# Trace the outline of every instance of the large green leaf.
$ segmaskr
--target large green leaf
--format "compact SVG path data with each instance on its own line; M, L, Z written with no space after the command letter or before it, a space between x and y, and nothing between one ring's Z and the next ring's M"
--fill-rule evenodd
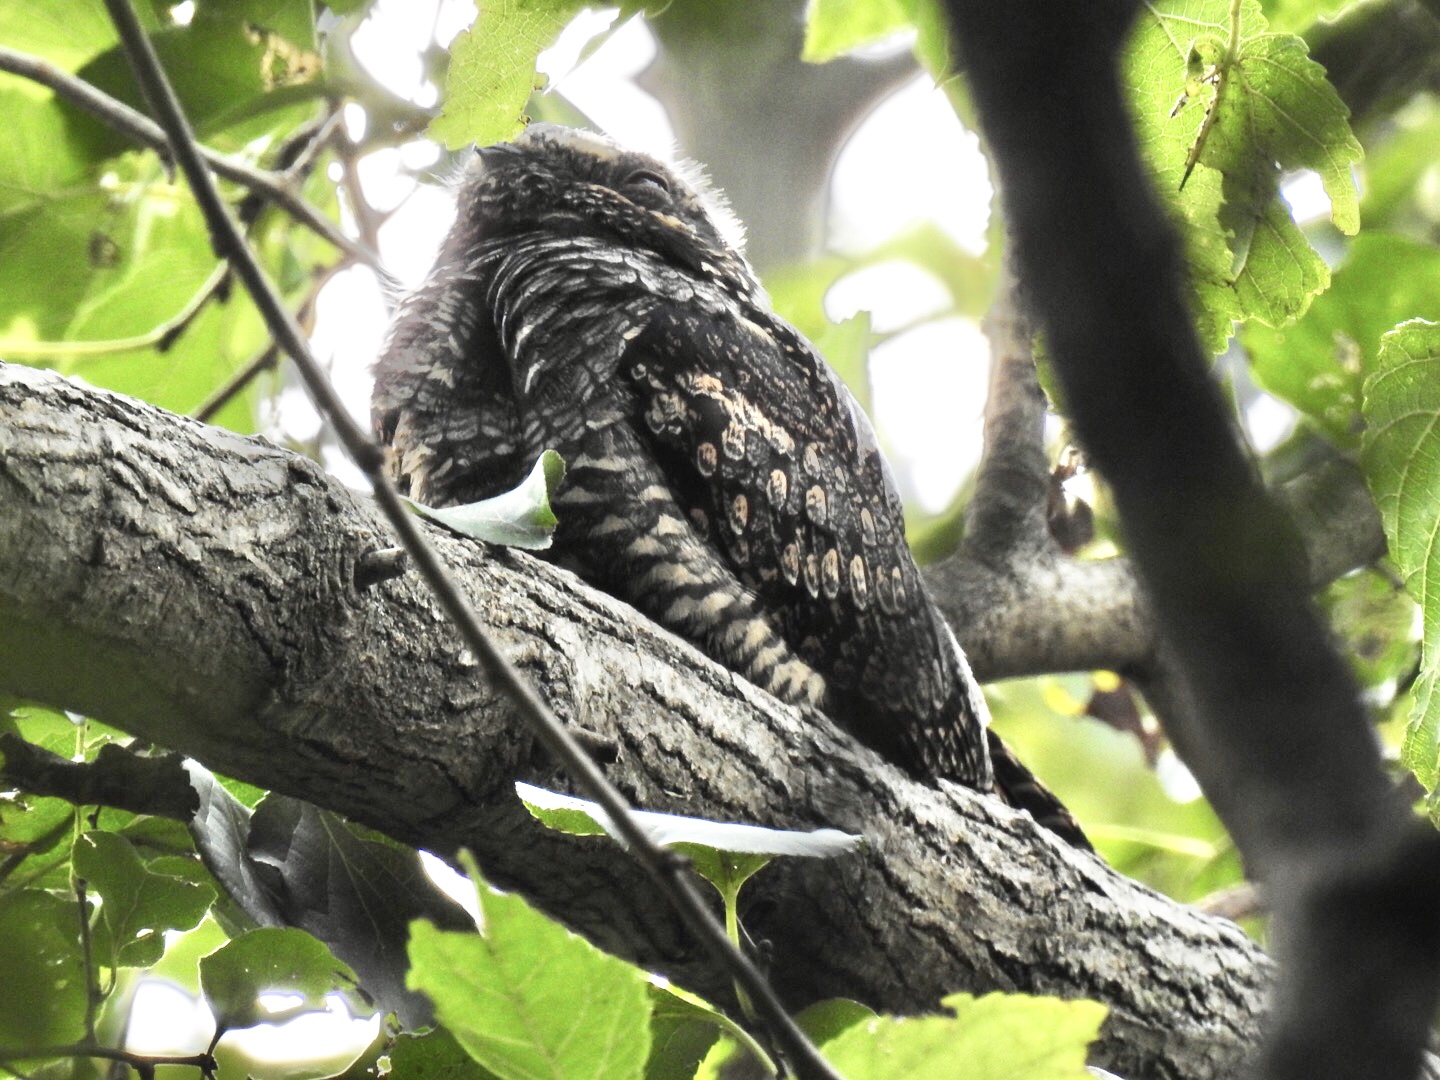
M453 41L444 97L444 112L429 125L428 135L453 149L472 142L482 146L512 138L523 128L525 104L537 86L536 57L556 41L560 32L585 5L584 0L514 0L504 4L483 3L474 24Z
M1440 536L1440 324L1417 319L1401 325L1381 339L1377 368L1364 385L1365 430L1363 465L1382 516L1391 556L1410 592L1421 605L1423 630L1421 674L1413 689L1414 704L1401 758L1431 792L1430 815L1440 822L1440 800L1435 796L1440 775L1440 656Z
M1146 5L1128 51L1124 77L1130 88L1140 144L1153 169L1159 192L1181 229L1195 290L1196 316L1204 341L1216 352L1225 346L1232 320L1257 319L1275 326L1297 317L1329 282L1327 267L1292 220L1277 192L1282 169L1311 168L1320 174L1332 201L1332 220L1344 232L1358 229L1358 197L1348 171L1362 151L1348 124L1348 112L1299 37L1268 33L1259 4L1250 0L1161 0Z
M483 934L440 931L424 920L411 924L409 986L429 995L443 1024L478 1062L506 1080L636 1080L642 1076L651 1041L645 976L639 969L610 956L531 909L521 897L496 893L481 881L476 889L483 920Z
M1335 272L1332 286L1294 326L1279 330L1253 324L1242 330L1242 341L1249 354L1256 379L1267 391L1293 404L1331 439L1343 446L1353 446L1358 440L1361 390L1366 374L1375 370L1382 335L1401 322L1416 316L1440 320L1440 249L1396 235L1366 232L1354 240L1344 264Z
M911 4L901 0L812 0L808 7L806 18L806 31L802 57L807 62L823 63L861 47L872 44L912 25Z
M199 924L216 895L213 887L185 877L154 871L143 862L129 841L116 833L92 831L81 836L75 843L73 857L76 876L84 880L101 898L99 917L93 934L97 958L107 966L150 966L164 953L165 930L188 930Z
M75 1041L83 1035L87 990L79 937L80 917L76 901L37 890L20 890L0 893L0 1002L0 1044L8 1048L42 1047Z
M355 974L332 955L326 945L302 930L290 928L261 928L242 934L200 961L200 985L221 1030L281 1023L307 1012L324 1010L326 996L331 993L345 993L353 1015L366 1015L365 1002L354 992ZM259 1001L262 994L282 992L299 996L299 1004L280 1011L269 1011Z
M1098 1003L1019 995L991 994L977 998L968 994L954 994L942 1000L954 1017L879 1018L854 1024L822 1047L827 1058L850 1080L952 1080L960 1075L966 1080L1089 1080L1085 1065L1087 1046L1096 1038L1107 1009Z

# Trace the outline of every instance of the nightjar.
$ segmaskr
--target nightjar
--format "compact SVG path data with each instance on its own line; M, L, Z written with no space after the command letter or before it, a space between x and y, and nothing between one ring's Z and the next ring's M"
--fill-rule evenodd
M412 498L435 507L473 501L516 485L543 449L559 450L569 469L557 497L553 557L786 702L820 708L871 747L920 778L944 777L1006 798L1076 845L1088 846L1076 822L989 731L986 706L962 652L929 595L905 542L900 501L867 419L814 347L776 314L742 254L729 218L697 180L583 130L536 123L514 141L478 150L459 191L457 218L426 282L400 305L376 368L372 418L395 482Z

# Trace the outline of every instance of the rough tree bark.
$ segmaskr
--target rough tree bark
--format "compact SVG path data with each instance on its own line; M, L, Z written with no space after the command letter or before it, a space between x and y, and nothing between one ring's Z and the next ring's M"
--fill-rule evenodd
M543 831L517 805L511 781L564 784L487 687L422 588L407 577L357 588L356 563L388 542L375 511L304 458L30 369L0 367L0 690L84 711L234 775L339 811L408 843L445 853L468 845L489 873L608 947L717 997L726 992L644 878L617 850ZM931 789L908 780L821 719L787 709L574 577L523 555L437 534L495 633L565 719L591 733L619 787L644 807L789 827L837 826L868 837L863 853L831 862L780 865L755 880L747 922L772 948L772 977L792 1004L845 993L887 1010L920 1011L954 989L1015 989L1101 999L1113 1009L1097 1061L1127 1077L1228 1077L1254 1042L1270 965L1234 925L1171 902L1054 841L1025 817L960 788Z

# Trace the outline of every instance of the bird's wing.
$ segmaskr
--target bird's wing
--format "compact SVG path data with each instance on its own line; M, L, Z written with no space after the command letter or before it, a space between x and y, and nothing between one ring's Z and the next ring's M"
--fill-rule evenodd
M959 651L927 593L905 541L900 501L865 416L813 347L787 323L754 308L666 304L656 308L623 356L619 373L635 393L633 426L647 443L688 515L743 583L755 592L798 653L828 679L831 711L865 741L917 773L946 776L982 790L990 786L984 707Z

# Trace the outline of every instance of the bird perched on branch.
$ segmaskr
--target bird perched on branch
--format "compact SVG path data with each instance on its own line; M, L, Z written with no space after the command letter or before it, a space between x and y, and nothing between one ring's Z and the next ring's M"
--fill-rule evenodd
M543 449L558 449L570 468L555 500L554 557L784 701L821 709L883 755L921 778L947 778L1006 798L1073 843L1088 847L1076 821L989 732L987 709L962 652L929 595L904 539L901 504L867 418L813 346L776 314L741 253L734 223L697 180L585 130L536 124L513 142L480 149L460 188L457 217L428 280L400 306L377 366L372 418L394 480L410 497L434 507L474 501L516 485Z

